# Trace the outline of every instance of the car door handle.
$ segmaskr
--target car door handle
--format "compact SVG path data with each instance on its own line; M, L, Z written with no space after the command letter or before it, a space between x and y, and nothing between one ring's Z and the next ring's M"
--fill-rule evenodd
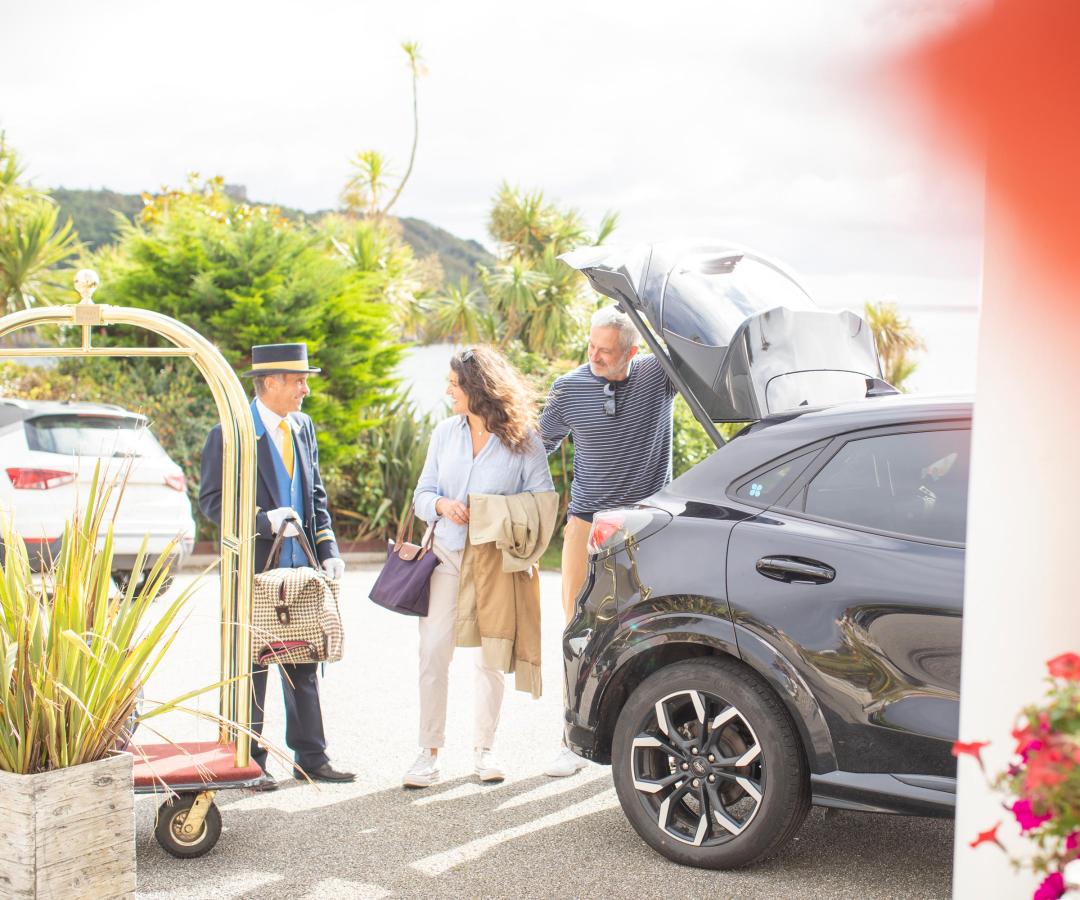
M787 583L801 583L822 584L830 582L835 578L835 569L818 561L798 557L779 556L760 558L756 564L757 571L763 576Z

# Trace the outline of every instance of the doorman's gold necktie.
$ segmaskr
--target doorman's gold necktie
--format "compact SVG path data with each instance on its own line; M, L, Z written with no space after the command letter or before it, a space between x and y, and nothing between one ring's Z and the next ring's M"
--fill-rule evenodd
M294 450L292 433L287 421L283 419L279 424L279 428L282 432L283 436L282 447L282 457L285 467L290 479L293 477L294 467Z

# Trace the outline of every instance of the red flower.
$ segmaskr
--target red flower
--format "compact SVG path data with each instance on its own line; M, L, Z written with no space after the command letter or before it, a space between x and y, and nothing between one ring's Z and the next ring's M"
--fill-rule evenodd
M1011 733L1013 737L1018 742L1014 752L1018 754L1026 761L1031 753L1041 749L1042 745L1042 741L1035 738L1030 725L1025 725L1021 730L1013 729Z
M952 746L951 751L952 755L957 758L961 755L969 755L976 759L980 766L983 767L983 762L981 758L981 749L989 745L990 741L962 742L957 740Z
M1025 781L1025 787L1028 792L1044 787L1051 788L1065 781L1068 776L1068 765L1071 761L1070 757L1057 748L1051 746L1032 751L1027 761L1028 769Z
M1037 815L1033 810L1031 801L1027 799L1021 799L1014 803L1011 809L1023 833L1024 832L1037 828L1042 824L1052 818L1052 814Z
M1057 900L1065 894L1065 884L1062 872L1055 872L1048 875L1040 884L1033 895L1032 900Z
M1047 662L1049 673L1052 677L1075 681L1080 681L1080 655L1070 652L1055 657Z
M984 843L992 843L1004 850L1004 848L997 836L997 831L1002 822L998 822L991 828L985 831L979 832L974 840L970 842L969 847L975 848Z

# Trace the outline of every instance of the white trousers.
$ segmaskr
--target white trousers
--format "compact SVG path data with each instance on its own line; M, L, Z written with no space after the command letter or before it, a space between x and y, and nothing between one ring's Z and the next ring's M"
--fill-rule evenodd
M419 678L420 712L419 747L424 748L439 748L444 747L449 667L454 652L458 586L463 551L447 550L435 542L434 550L441 563L431 575L428 616L419 618ZM475 656L474 746L489 749L493 746L504 694L505 676L501 670L484 666L481 652L477 647Z

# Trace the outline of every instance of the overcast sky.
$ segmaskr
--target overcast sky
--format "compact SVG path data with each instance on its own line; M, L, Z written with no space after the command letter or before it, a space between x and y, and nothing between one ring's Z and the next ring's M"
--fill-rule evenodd
M486 243L485 213L499 181L539 188L596 221L606 209L620 211L619 241L719 238L756 246L808 275L826 303L892 296L905 304L977 303L981 240L981 175L945 167L931 157L915 125L866 88L874 67L919 36L947 26L966 5L945 0L714 0L693 3L549 0L545 3L318 0L299 2L37 2L3 4L0 126L26 159L35 182L43 186L106 187L127 193L181 183L190 170L245 185L251 198L313 210L334 205L356 150L377 148L403 169L411 140L410 82L400 41L419 40L430 73L421 82L421 137L415 172L396 210Z

